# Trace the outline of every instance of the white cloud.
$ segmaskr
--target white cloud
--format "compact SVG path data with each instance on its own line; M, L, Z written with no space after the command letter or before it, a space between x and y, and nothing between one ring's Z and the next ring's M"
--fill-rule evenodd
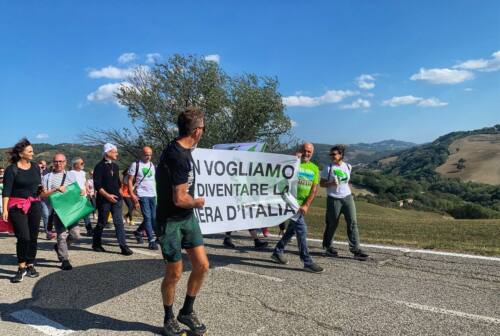
M291 124L292 128L294 128L298 126L300 124L294 120L291 120Z
M457 65L453 67L455 68L469 70L475 70L487 72L497 71L500 70L500 51L496 51L496 52L492 54L490 59L487 60L483 59L478 59L468 60Z
M161 54L157 53L148 53L146 56L146 63L151 64L157 63L161 58L162 57Z
M49 137L50 136L46 133L41 133L37 135L36 134L36 139L42 140L44 139L48 139Z
M474 78L474 74L472 72L465 70L460 70L444 68L438 68L430 69L420 68L419 73L415 74L410 77L411 80L421 80L429 82L433 84L455 84L463 82Z
M119 83L110 83L102 85L95 91L87 95L87 100L93 102L104 102L110 103L108 102L114 103L121 107L123 106L117 101L115 94L121 86L131 86L131 84L127 82L121 82Z
M341 109L358 109L362 108L366 109L370 107L371 105L370 101L363 99L358 99L350 104L343 105L342 104Z
M220 56L217 54L210 54L212 55L208 55L203 58L207 61L214 61L212 62L220 63Z
M392 97L391 99L383 101L381 105L386 106L395 107L403 105L412 105L416 104L423 107L439 107L448 105L448 103L440 101L439 99L434 97L428 98L417 97L410 95L400 96Z
M113 66L109 66L99 69L93 69L89 71L88 76L91 78L98 78L121 79L125 79L129 77L133 74L135 70L140 69L147 71L150 70L148 66L143 65L143 66L124 68L118 68Z
M419 106L426 107L439 107L448 105L448 103L446 102L441 101L437 98L432 97L432 98L423 99L419 102L418 103Z
M135 53L131 52L132 53L125 53L120 56L119 55L118 61L120 64L124 64L129 63L137 59L138 57Z
M375 79L372 75L366 74L362 74L356 78L356 83L359 88L367 90L372 89L375 87Z
M304 95L283 97L283 103L288 107L295 107L299 106L306 107L310 107L333 103L337 103L341 101L345 98L351 96L357 95L360 93L356 91L344 90L330 90L326 91L324 95L316 97L302 96Z
M475 91L475 89L471 88L467 87L469 88L465 88L464 91L469 92Z

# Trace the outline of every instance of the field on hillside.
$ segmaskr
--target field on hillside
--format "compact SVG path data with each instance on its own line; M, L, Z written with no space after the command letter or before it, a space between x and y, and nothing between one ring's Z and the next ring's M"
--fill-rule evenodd
M437 213L409 210L392 209L379 206L362 201L356 201L358 216L359 230L362 243L375 243L397 245L420 248L474 253L485 255L500 255L500 220L457 220ZM317 197L307 216L307 221L309 229L309 236L317 238L322 238L324 227L324 219L326 203L326 199L322 197ZM346 241L346 226L343 217L336 234L335 240Z
M458 178L464 181L469 181L494 185L500 185L500 134L483 134L469 136L453 141L449 147L450 154L447 161L435 170L443 176ZM464 168L458 170L457 164L460 159L465 159Z

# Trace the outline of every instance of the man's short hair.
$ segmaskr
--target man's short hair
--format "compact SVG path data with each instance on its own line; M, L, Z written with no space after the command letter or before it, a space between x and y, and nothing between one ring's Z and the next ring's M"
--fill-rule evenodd
M183 112L179 114L177 122L179 133L181 137L190 135L196 128L203 126L204 114L199 108L192 106L186 108Z

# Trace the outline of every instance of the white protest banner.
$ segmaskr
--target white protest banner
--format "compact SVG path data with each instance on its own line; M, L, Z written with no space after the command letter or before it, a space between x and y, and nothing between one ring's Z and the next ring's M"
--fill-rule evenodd
M299 160L295 156L255 152L205 149L197 149L192 152L196 180L195 191L196 197L205 197L205 207L195 210L203 234L207 234L275 226L292 217L297 211L299 206L295 198L297 189Z
M217 144L213 146L213 149L236 150L243 151L257 152L261 152L265 151L266 145L265 143L259 142L251 142L249 143L241 143L221 144Z

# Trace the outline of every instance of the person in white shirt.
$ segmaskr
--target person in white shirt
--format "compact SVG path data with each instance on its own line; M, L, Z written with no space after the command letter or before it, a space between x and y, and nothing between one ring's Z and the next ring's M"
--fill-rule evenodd
M145 230L147 234L149 244L148 248L152 250L157 250L158 248L153 232L153 225L155 225L156 209L156 192L155 167L152 161L153 152L151 148L152 147L144 146L141 160L135 161L130 165L128 173L128 182L130 197L136 205L139 203L143 218L143 222L134 233L134 235L138 243L143 243L141 231Z
M345 150L345 145L335 145L330 151L331 163L325 166L321 173L320 187L327 188L327 207L325 219L325 229L323 237L323 246L328 256L337 257L339 252L332 246L333 238L341 216L343 213L347 226L347 233L350 253L353 253L354 257L359 260L366 260L369 256L360 249L359 236L357 224L355 202L349 184L352 169L351 165L343 161Z
M84 170L84 161L81 157L77 157L72 160L72 165L73 169L71 171L74 175L79 186L83 194L88 197L90 196L86 174ZM93 231L90 219L90 214L83 219L87 233L88 238L93 236Z

